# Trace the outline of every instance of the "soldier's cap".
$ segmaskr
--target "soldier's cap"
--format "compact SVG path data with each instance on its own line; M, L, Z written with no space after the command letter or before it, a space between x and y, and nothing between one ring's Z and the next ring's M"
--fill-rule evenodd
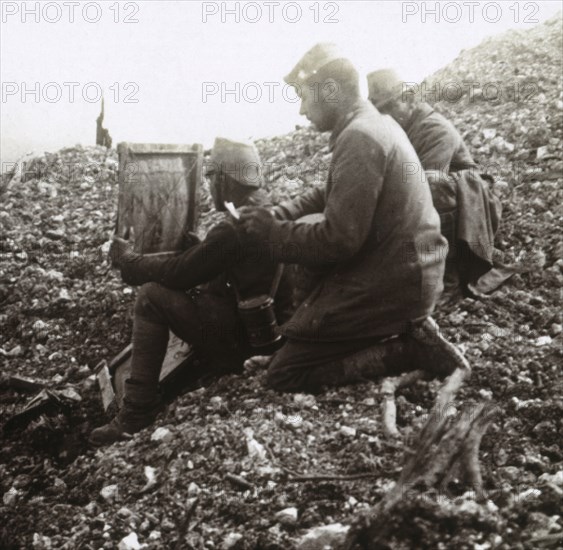
M338 60L348 60L348 58L343 54L335 43L324 42L317 44L305 53L289 74L284 77L284 81L289 85L300 86L304 84L313 76L320 71L323 67L332 62Z
M369 92L368 98L374 105L378 109L383 107L391 101L400 97L403 93L408 91L407 83L402 80L394 69L389 68L373 71L367 75L368 88Z
M263 181L262 174L262 166L260 157L255 145L251 142L236 141L218 136L215 140L211 155L210 161L206 166L206 175L211 175L218 172L228 175L242 185L258 188L262 186Z

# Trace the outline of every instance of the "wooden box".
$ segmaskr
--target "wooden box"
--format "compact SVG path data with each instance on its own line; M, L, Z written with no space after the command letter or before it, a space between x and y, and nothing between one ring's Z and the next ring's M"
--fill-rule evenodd
M118 145L119 165L119 185L118 218L116 232L119 236L128 238L129 228L133 226L135 238L135 251L142 253L172 252L180 250L188 232L194 231L197 223L199 190L202 176L203 150L202 145L146 144L124 142Z

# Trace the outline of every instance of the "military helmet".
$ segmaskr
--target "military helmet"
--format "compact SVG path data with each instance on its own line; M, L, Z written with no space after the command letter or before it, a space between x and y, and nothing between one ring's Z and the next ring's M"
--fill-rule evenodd
M368 88L369 92L368 98L373 103L376 108L381 108L392 100L397 99L402 93L404 89L404 83L399 77L395 70L390 68L378 70L372 72L367 75Z

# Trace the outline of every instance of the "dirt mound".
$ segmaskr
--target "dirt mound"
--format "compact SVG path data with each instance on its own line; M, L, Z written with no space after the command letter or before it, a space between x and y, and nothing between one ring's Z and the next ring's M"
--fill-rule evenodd
M109 359L129 342L134 291L123 284L105 260L106 243L113 231L117 199L116 154L103 148L78 146L31 159L27 172L2 183L0 293L0 352L3 365L0 398L3 422L26 402L27 396L5 382L13 374L41 378L52 389L74 388L82 401L37 417L25 427L4 434L0 454L1 515L0 548L114 548L127 536L132 549L136 539L147 548L292 548L305 529L335 521L348 525L356 513L381 499L397 478L406 444L425 420L438 383L420 383L398 397L398 424L404 440L389 443L382 434L378 387L365 385L328 392L319 397L279 395L261 388L262 370L255 368L179 398L154 426L126 441L95 452L84 445L88 432L103 421L100 399L90 371L101 358ZM456 101L438 100L435 104L461 129L477 159L500 180L495 189L503 194L504 218L498 245L505 260L518 260L523 270L485 302L470 300L445 306L436 316L445 334L464 348L475 372L459 398L466 404L490 396L499 406L499 416L483 440L480 452L488 502L481 506L461 482L443 493L405 499L390 548L531 548L556 546L562 531L560 505L563 488L561 343L560 290L563 279L563 244L560 239L562 163L561 19L557 18L526 32L509 32L460 55L450 66L429 78L428 82L479 80L481 92ZM302 127L289 135L258 142L274 202L296 195L309 186L322 185L330 159L326 135ZM486 82L526 84L518 99L507 94L491 101ZM219 218L203 193L201 234ZM329 477L361 473L374 474L371 478L341 481ZM297 475L321 473L330 479L291 481ZM197 497L197 508L187 513Z

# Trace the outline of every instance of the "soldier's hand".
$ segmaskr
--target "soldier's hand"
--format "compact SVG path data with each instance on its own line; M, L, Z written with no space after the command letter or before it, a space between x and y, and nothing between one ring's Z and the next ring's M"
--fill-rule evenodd
M127 240L114 234L109 253L110 261L114 267L120 267L123 263L132 260L140 255L134 251L134 237ZM128 237L133 237L133 230L132 228L127 233Z
M239 210L240 216L239 223L247 234L258 239L266 240L269 238L272 228L277 222L271 211L265 208L248 207L244 207Z

